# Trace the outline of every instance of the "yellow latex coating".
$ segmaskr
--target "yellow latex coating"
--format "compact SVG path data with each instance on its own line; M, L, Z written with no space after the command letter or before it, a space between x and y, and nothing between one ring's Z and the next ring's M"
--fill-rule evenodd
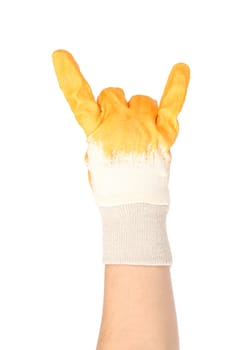
M54 52L52 56L55 70L59 84L78 122L84 129L87 134L91 133L97 126L100 120L99 108L95 101L93 94L89 85L81 73L79 68L77 64L72 55L68 52L64 50L58 50Z
M150 97L142 95L134 95L127 103L124 92L121 88L110 87L102 90L102 91L95 102L90 86L81 73L77 64L71 54L64 50L58 50L53 53L53 61L59 84L78 122L83 128L89 140L102 143L105 155L111 157L119 152L131 153L129 152L147 153L158 148L161 144L168 153L170 148L174 143L179 131L178 122L177 117L181 110L184 103L189 82L190 73L189 68L186 64L180 63L173 66L161 99L159 107L156 100Z

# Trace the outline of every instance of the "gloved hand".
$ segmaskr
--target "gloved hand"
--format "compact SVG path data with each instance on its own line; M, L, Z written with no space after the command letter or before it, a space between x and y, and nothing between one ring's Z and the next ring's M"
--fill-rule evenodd
M96 202L101 214L103 227L103 264L172 265L172 256L166 230L166 217L170 203L169 198L168 184L171 159L170 149L178 135L179 127L177 117L183 105L189 81L189 69L187 65L182 63L174 65L170 74L159 105L157 101L147 96L135 95L127 103L123 89L110 87L103 90L95 101L90 86L81 73L77 64L69 52L62 50L58 50L53 53L53 61L59 84L78 122L82 127L87 137L88 148L85 157L88 169L89 181L95 197Z

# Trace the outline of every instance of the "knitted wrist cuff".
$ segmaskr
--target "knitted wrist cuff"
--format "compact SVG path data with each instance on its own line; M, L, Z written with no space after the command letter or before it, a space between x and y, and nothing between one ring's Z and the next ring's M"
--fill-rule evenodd
M126 204L108 207L99 206L102 220L103 230L103 264L120 264L143 265L172 265L172 257L166 230L166 217L168 210L168 205L156 205L145 203L134 203L132 204Z

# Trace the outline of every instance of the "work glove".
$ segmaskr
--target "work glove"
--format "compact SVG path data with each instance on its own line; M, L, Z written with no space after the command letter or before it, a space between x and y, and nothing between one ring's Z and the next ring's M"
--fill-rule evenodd
M142 95L134 95L127 101L124 92L121 88L110 87L103 89L96 101L88 83L80 71L79 67L70 53L64 50L58 50L53 53L53 63L59 84L78 122L85 132L87 139L87 148L85 159L88 170L88 177L102 221L103 243L103 264L161 265L172 265L172 255L166 229L166 218L170 203L168 186L171 160L170 148L174 143L179 131L179 124L177 119L185 100L190 74L189 67L183 63L175 64L171 71L159 104L152 98Z

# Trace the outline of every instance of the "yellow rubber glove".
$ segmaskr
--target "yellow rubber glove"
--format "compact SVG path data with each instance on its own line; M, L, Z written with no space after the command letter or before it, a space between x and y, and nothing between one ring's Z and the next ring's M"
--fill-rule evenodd
M102 215L103 231L103 263L110 263L156 265L170 265L172 261L171 253L166 233L165 221L169 203L168 183L171 158L170 148L175 141L179 131L179 124L177 118L185 100L190 74L189 67L183 63L176 64L172 69L165 87L159 106L155 100L147 96L135 95L127 102L123 90L119 88L107 88L102 91L96 101L89 85L81 73L79 67L70 53L64 50L58 50L53 53L53 61L59 84L78 122L86 133L88 146L85 159L87 163L90 184L94 193L97 204Z

